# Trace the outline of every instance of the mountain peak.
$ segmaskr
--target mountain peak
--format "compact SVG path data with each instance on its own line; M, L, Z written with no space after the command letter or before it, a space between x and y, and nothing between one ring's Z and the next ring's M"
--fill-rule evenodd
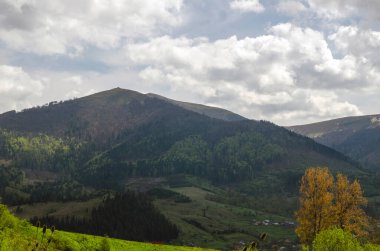
M117 87L112 89L103 91L87 96L86 96L81 99L84 99L92 97L107 97L117 95L125 95L138 97L139 96L141 97L145 95L141 93L133 90L120 88L121 87Z

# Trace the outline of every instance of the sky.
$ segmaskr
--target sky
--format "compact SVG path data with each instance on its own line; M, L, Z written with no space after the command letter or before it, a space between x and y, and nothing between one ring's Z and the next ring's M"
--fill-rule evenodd
M55 101L71 99L118 87L146 93L156 93L173 99L215 106L227 109L251 119L271 121L280 125L290 125L303 124L341 117L380 113L380 1L376 0L79 0L0 0L0 112L22 109Z

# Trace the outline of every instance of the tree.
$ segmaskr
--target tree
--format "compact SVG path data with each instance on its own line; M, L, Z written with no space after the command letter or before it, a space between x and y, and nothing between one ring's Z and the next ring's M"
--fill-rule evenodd
M333 197L333 177L327 168L308 168L301 180L300 195L300 207L296 214L298 225L296 229L296 232L302 243L307 243L311 244L317 233L328 228L334 224L334 214Z
M296 214L298 224L296 232L302 243L307 243L310 245L317 234L321 231L333 227L337 227L357 236L365 236L369 233L364 229L369 225L369 220L362 207L366 205L367 201L363 194L359 181L356 180L351 183L345 175L338 173L335 184L333 177L327 168L308 168L301 180L300 195L300 207Z
M367 216L361 207L367 205L367 199L363 195L359 181L355 180L351 184L348 179L344 174L338 173L337 175L334 193L335 195L335 210L336 214L337 226L342 229L346 230L358 236L364 236L368 234L363 228L368 227L369 223Z

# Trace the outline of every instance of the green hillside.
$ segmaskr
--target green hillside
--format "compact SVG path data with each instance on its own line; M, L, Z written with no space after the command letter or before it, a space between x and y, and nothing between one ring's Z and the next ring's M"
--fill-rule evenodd
M212 250L210 249L194 248L178 246L174 246L155 244L128 241L104 237L73 233L58 230L52 231L49 225L44 235L43 231L43 227L38 228L33 226L26 221L20 220L9 213L5 206L0 204L0 251L7 251L44 250L70 250L74 251L79 250L97 250L101 251L112 250L118 251L127 250L165 251L184 250L182 251Z

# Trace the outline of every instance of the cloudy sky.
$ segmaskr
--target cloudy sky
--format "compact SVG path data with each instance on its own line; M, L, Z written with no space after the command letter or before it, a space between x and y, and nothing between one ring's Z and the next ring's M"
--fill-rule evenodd
M206 104L225 108L250 118L269 120L281 125L301 124L345 116L380 113L380 1L376 0L79 0L0 0L0 112L43 104L55 100L64 100L118 87L136 90L145 93L152 92L175 99Z

